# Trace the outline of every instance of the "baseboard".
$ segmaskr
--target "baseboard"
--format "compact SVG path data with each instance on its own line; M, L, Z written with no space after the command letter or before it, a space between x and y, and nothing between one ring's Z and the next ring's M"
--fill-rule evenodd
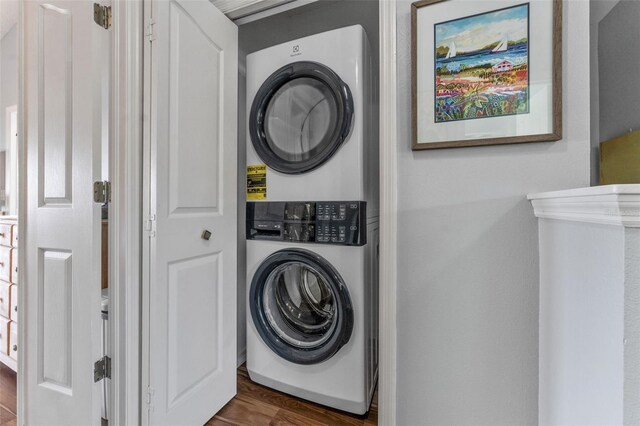
M238 352L237 361L237 367L239 367L246 362L247 357L246 348L246 347L240 351Z

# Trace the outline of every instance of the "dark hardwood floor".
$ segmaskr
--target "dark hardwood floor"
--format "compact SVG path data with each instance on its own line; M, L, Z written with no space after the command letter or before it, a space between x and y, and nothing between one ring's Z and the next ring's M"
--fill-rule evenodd
M16 420L17 406L16 400L17 390L17 377L15 372L0 362L0 426L16 426L17 422Z
M254 383L250 380L244 364L238 371L238 395L213 418L205 426L278 426L282 425L301 426L377 426L377 392L374 396L370 411L367 416L358 416L332 409L281 393ZM0 426L16 426L16 373L0 363Z
M205 426L267 426L286 425L299 426L356 426L372 426L377 425L377 391L374 396L370 411L367 416L358 416L332 409L291 396L254 383L250 380L246 369L244 365L238 369L238 394L213 418Z

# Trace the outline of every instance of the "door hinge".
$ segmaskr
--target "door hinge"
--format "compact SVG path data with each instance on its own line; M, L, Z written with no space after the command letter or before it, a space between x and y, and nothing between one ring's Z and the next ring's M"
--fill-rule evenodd
M149 220L146 220L144 225L146 233L147 232L149 236L150 237L155 237L156 235L156 215L150 215L148 219Z
M106 378L111 378L111 359L107 356L105 356L100 359L94 363L94 382L98 382Z
M146 34L145 34L148 38L149 42L155 41L156 37L156 36L154 32L154 28L155 22L153 19L149 19L146 26Z
M111 183L108 181L99 181L94 183L93 187L94 197L94 202L103 204L107 204L111 202Z
M94 22L105 29L109 29L112 25L112 10L111 6L103 6L97 3L94 3Z
M146 393L145 402L146 403L148 412L152 412L153 411L153 407L152 402L155 391L152 387L147 387Z

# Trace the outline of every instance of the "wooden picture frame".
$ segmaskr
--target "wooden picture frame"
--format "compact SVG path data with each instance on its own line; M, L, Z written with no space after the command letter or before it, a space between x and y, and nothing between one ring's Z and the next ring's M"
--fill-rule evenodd
M459 0L421 0L411 4L412 34L412 149L416 150L553 141L562 139L562 0L551 0L531 2L524 0L485 0L478 2Z

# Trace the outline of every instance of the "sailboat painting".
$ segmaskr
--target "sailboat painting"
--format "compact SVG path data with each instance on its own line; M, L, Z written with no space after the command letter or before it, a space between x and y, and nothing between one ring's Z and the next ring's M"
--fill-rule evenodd
M435 59L435 123L504 116L529 113L529 4L527 3L436 24L434 29L435 41L434 55Z

